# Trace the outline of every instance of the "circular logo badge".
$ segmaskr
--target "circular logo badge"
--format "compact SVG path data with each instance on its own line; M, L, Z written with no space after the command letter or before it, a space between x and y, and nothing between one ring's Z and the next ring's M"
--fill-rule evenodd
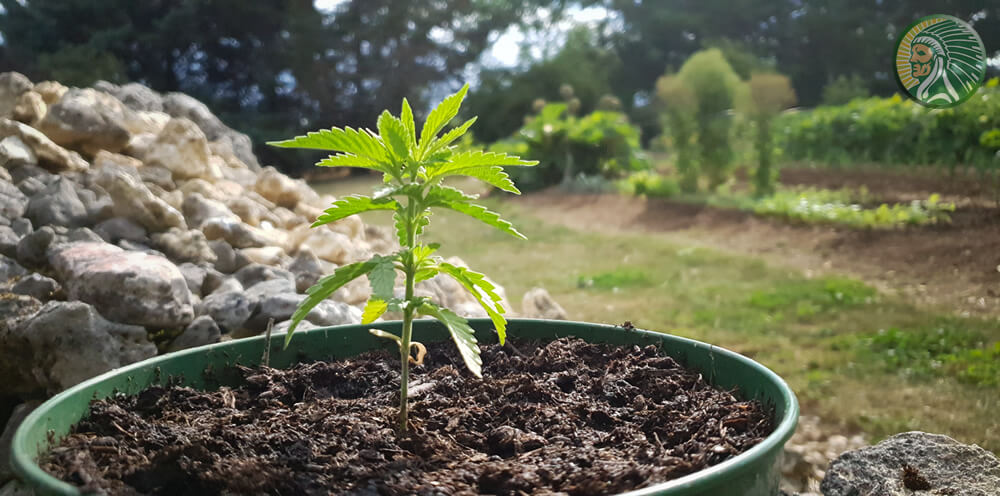
M896 73L900 84L911 97L922 105L934 108L946 108L956 106L971 97L981 85L986 72L986 53L984 45L975 30L965 22L950 15L932 15L917 20L904 31L897 44L896 51Z

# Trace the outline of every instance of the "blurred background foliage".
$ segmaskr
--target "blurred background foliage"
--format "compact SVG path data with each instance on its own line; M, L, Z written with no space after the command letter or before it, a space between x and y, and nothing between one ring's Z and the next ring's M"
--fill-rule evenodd
M468 80L475 86L465 112L485 116L475 128L477 141L488 143L515 138L539 118L534 101L564 102L561 87L572 87L575 109L563 120L604 129L614 128L621 118L601 112L621 112L639 132L639 144L647 146L663 133L664 111L657 99L657 79L682 70L693 54L706 49L717 65L721 59L739 81L748 81L757 72L778 72L788 77L799 105L843 104L860 97L888 97L897 91L896 81L887 68L898 33L919 16L945 12L971 22L991 50L1000 46L1000 4L983 0L856 2L845 0L657 0L461 0L445 2L437 0L103 0L0 0L0 70L18 70L34 80L57 79L67 84L89 85L101 79L113 82L139 81L159 91L184 91L204 101L230 125L251 135L256 143L308 128L335 125L371 126L378 111L408 97L423 109L428 101ZM703 147L696 153L711 184L718 184L740 154L739 145ZM711 118L701 108L694 124L706 141L730 133L752 133L753 124ZM593 163L573 162L578 171L632 168L632 158L617 150ZM262 160L295 174L305 169L309 162L257 148ZM515 32L521 56L512 61L495 61L493 45L509 38ZM611 141L634 139L614 131Z

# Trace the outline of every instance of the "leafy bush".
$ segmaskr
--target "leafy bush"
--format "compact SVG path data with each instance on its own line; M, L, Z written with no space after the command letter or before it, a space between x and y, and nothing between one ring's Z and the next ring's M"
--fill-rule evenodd
M855 99L866 98L871 96L866 81L860 76L856 74L852 74L851 76L841 75L825 86L822 91L822 103L825 105L840 105L845 104Z
M726 181L732 159L732 146L730 140L731 114L741 83L739 79L719 49L709 49L694 53L683 65L677 76L693 94L697 103L696 117L697 135L701 168L708 178L710 189L714 189Z
M755 127L754 147L756 151L758 166L753 175L753 182L756 196L764 196L773 192L777 173L772 166L774 147L772 135L772 120L780 111L794 105L796 97L790 81L787 77L777 74L753 74L748 82L750 98L750 111Z
M898 95L888 98L856 99L845 105L820 107L809 111L782 114L776 122L779 144L788 158L832 165L860 163L888 166L909 165L935 165L950 173L959 167L972 166L984 172L995 167L993 141L988 134L991 129L1000 129L1000 89L995 78L980 89L978 93L961 105L950 109L929 109Z
M548 103L543 106L537 115L529 117L523 128L510 139L495 143L490 149L494 151L531 156L539 161L539 166L528 169L512 171L512 176L526 190L536 189L570 180L579 175L618 178L632 171L644 170L649 166L639 142L639 130L629 122L624 113L609 111L596 111L581 117L574 116L568 103Z
M697 109L694 92L689 88L676 76L669 75L659 78L656 84L656 91L659 102L663 109L664 120L663 125L670 137L664 147L673 150L675 166L680 177L680 189L687 193L697 192L699 171L695 154L697 149L695 122L695 113Z
M662 176L654 171L641 171L632 174L627 178L620 182L620 188L623 193L639 196L643 196L665 198L676 196L681 192L681 187L676 181L671 178Z

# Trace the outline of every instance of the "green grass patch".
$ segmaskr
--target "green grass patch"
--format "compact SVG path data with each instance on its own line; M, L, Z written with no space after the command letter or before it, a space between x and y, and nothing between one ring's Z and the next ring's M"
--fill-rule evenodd
M992 342L980 332L959 327L946 326L906 329L894 328L882 329L874 333L855 337L855 350L861 360L878 363L887 370L909 376L928 377L951 376L964 383L979 386L1000 386L1000 341Z
M605 290L615 290L642 287L647 287L655 283L649 276L647 271L642 269L625 267L614 270L597 274L592 276L580 276L577 280L578 287L583 288L591 288Z

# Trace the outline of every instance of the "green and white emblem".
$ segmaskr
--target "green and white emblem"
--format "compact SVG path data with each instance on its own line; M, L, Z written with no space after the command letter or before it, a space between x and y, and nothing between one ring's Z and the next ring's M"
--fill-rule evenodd
M926 106L936 108L952 107L963 102L973 95L982 83L986 69L986 54L984 45L975 30L962 20L946 15L932 15L918 20L905 30L897 43L896 58L896 73L902 86L913 99Z

